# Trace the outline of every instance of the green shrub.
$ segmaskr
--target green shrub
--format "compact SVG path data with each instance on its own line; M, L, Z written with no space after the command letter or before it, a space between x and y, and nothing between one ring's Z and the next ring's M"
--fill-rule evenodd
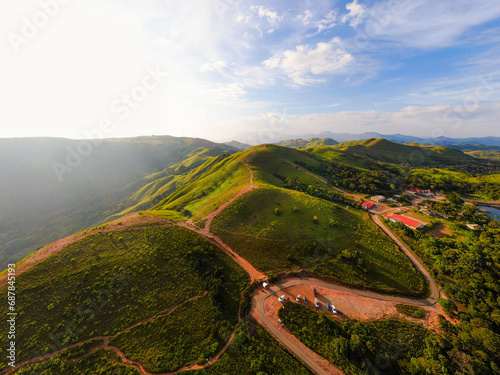
M427 316L426 310L422 308L417 306L401 304L397 304L396 307L397 311L408 316L419 319L423 319Z

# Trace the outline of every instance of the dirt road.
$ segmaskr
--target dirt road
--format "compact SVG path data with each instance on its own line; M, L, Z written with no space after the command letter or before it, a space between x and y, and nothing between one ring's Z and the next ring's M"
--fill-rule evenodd
M279 328L274 324L266 313L265 308L265 303L266 299L272 296L276 297L281 290L286 287L286 283L273 285L268 291L259 293L254 300L254 306L252 307L256 312L258 319L269 332L289 350L312 370L319 375L340 375L344 374L342 371L330 364L324 359L320 357L310 349L299 341L292 339L293 335L284 333L282 329Z
M370 215L371 220L385 232L397 245L407 256L411 261L425 277L429 285L430 291L430 295L428 300L434 300L434 304L437 298L443 298L444 296L434 279L431 276L425 267L415 255L412 250L407 247L381 220L379 215Z

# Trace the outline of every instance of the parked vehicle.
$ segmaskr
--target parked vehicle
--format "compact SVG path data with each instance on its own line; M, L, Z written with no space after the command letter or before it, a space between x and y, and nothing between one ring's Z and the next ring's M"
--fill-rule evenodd
M278 322L283 328L284 324L280 319L279 320L278 318Z
M297 294L296 301L299 302L300 302L301 298L300 293L298 296Z
M329 302L327 305L327 310L330 311L332 310L331 305Z
M307 305L307 298L305 295L303 299L305 305L306 303Z
M334 305L331 306L333 314L337 314L337 311Z
M320 306L319 301L316 297L315 300L316 309L317 308L321 307Z
M281 303L285 302L286 298L285 295L283 295L279 297L279 302L281 302Z
M314 296L317 297L318 295L318 293L315 287L314 290Z

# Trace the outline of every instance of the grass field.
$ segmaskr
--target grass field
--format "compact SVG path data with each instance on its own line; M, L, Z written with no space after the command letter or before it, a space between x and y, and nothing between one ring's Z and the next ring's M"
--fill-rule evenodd
M493 160L500 161L500 150L478 150L474 151L470 151L464 152L467 154L474 157L478 158L489 159Z
M245 320L239 326L232 342L224 354L213 364L202 370L182 372L187 375L238 375L242 374L249 375L287 375L291 374L298 375L307 375L312 374L297 359L287 351L271 336L262 328ZM38 374L51 375L81 375L85 374L140 375L138 371L121 363L117 354L109 350L100 350L86 357L82 357L92 346L86 345L83 349L78 347L35 365L28 365L16 370L14 375L34 375Z
M145 369L153 373L160 373L171 372L193 363L205 363L208 358L215 356L229 338L236 322L237 310L225 317L220 314L216 303L213 303L211 296L207 295L184 304L167 316L138 326L129 331L119 334L111 341L111 345L118 347L123 351L127 358L141 363ZM237 300L239 296L238 290L233 297Z
M323 275L331 276L347 284L360 287L365 286L387 292L399 292L416 295L422 293L424 288L423 279L410 262L397 248L369 219L367 214L298 192L267 186L249 192L233 203L212 221L212 230L217 234L236 251L262 271L281 271L304 268Z
M245 186L249 184L249 174L241 160L245 158L249 152L239 153L226 157L221 157L206 163L207 164L192 172L196 178L192 178L192 181L182 186L156 206L153 210L168 210L182 212L186 219L192 217L196 219L201 218L229 199Z
M13 374L18 375L35 375L39 374L50 375L77 375L90 374L103 375L107 374L120 375L140 375L140 372L121 363L118 354L108 349L104 349L95 352L90 355L83 358L77 358L74 360L67 360L64 355L59 355L45 361L36 364L23 366L14 370Z
M93 234L67 247L24 273L17 278L18 311L20 323L17 327L18 341L18 361L51 352L96 336L112 336L141 321L178 306L193 297L208 293L206 301L212 305L206 308L207 316L217 329L212 334L217 343L225 338L218 336L236 325L241 292L248 283L247 275L218 248L189 230L177 227L139 229ZM200 353L209 348L213 343L206 342ZM7 345L5 336L0 340L3 346ZM7 313L5 304L0 310L3 314ZM1 323L2 329L6 329L6 321ZM2 359L2 367L6 366L6 359Z

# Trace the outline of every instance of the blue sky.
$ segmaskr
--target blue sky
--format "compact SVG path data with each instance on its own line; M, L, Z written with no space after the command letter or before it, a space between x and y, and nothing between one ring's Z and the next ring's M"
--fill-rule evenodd
M231 0L155 1L110 0L104 3L94 0L30 0L0 6L0 23L4 37L0 47L5 58L0 61L0 94L2 102L0 137L29 136L57 136L75 138L103 135L109 137L162 134L196 136L217 140L237 139L257 143L280 137L319 133L324 131L358 133L369 131L410 134L427 138L442 135L452 137L500 135L498 120L500 112L500 1L486 0L476 3L469 0L297 1L243 1Z

